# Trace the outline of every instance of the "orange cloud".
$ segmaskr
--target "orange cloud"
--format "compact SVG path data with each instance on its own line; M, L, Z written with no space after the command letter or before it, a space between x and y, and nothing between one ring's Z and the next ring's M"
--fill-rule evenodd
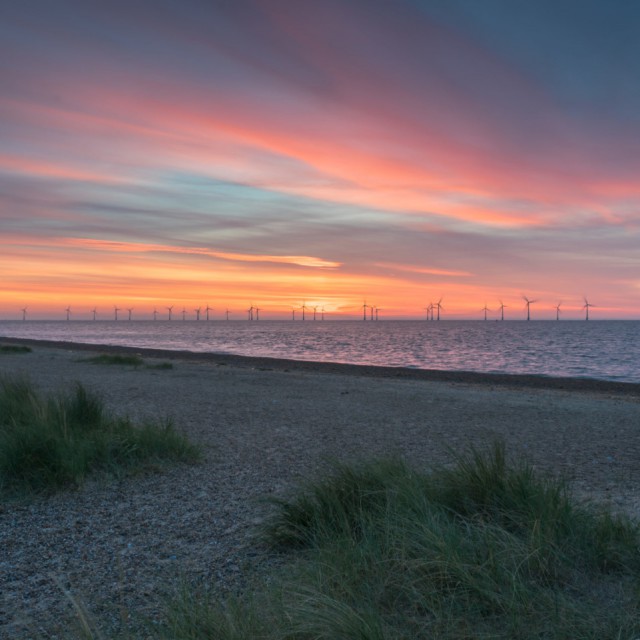
M62 162L56 163L13 155L1 154L0 159L0 171L23 174L45 178L106 184L112 184L128 182L131 180L105 175L101 173L84 170Z
M99 250L133 253L141 253L156 252L186 255L197 255L232 261L247 262L264 262L288 264L314 268L340 268L341 263L310 256L285 256L253 254L246 254L218 251L200 247L184 247L168 245L109 241L86 238L65 238L57 240L59 244Z
M381 267L385 269L393 270L403 272L430 275L436 275L454 277L469 277L475 275L470 272L432 268L425 268L403 265L395 263L375 263L374 266Z

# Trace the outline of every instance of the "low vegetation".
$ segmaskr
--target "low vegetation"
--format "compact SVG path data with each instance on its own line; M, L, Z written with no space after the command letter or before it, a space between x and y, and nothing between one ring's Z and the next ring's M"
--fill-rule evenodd
M147 369L156 370L170 370L174 368L174 367L173 363L169 362L162 362L158 363L145 365Z
M79 484L90 472L101 471L118 474L165 461L192 461L198 457L198 450L168 422L147 422L137 426L126 418L110 415L99 397L78 384L68 393L54 397L42 397L29 382L24 380L2 379L0 383L0 492L6 495L50 491L69 485Z
M640 533L637 523L574 504L561 482L539 477L525 464L508 464L503 446L497 445L485 455L475 452L460 459L454 468L419 474L401 461L383 461L357 467L339 466L329 479L304 487L294 499L277 502L277 512L264 530L264 539L284 556L285 570L261 583L253 593L218 604L186 594L173 608L165 636L178 639L262 640L384 640L488 638L519 639L628 639L640 636Z
M13 354L28 353L33 352L31 348L25 345L0 344L0 354Z
M109 354L102 354L82 359L79 362L84 362L101 365L121 365L137 367L142 366L145 364L143 359L137 355Z
M142 367L153 370L169 370L174 368L173 363L169 362L163 362L151 364L146 364L143 358L137 355L109 354L102 354L79 360L80 362L84 362L101 365L109 365L132 366L135 368Z

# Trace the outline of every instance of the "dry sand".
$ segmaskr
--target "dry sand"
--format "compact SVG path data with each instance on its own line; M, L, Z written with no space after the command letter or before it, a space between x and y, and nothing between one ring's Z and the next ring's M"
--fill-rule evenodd
M331 459L354 460L398 453L418 466L451 461L451 453L502 438L513 455L524 454L536 467L568 478L577 495L640 517L640 385L522 376L499 376L332 365L202 354L177 353L3 339L2 343L30 343L32 354L0 354L0 375L26 374L42 390L68 389L75 380L98 392L113 410L137 419L168 416L205 450L203 463L117 481L91 481L81 488L21 505L0 505L0 638L58 637L55 629L67 630L75 614L68 595L87 609L91 618L105 631L129 626L135 637L144 637L137 619L158 620L165 605L163 599L184 584L234 590L242 587L252 566L266 566L273 561L249 536L268 508L262 498L286 493L302 478L321 474ZM171 359L175 368L166 370L96 365L78 361L89 352L140 352L150 364Z

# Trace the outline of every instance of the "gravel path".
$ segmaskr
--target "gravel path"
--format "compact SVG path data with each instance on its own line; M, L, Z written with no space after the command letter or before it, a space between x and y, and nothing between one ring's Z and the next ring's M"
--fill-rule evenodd
M95 365L78 361L87 355L80 347L40 345L28 354L0 354L0 375L27 375L41 390L56 391L78 381L102 395L110 409L136 418L171 416L177 426L203 447L204 460L197 465L172 467L162 473L138 476L119 481L91 481L81 488L22 505L0 504L0 638L57 638L78 618L71 600L85 608L106 637L117 629L131 629L134 637L145 637L138 620L159 621L167 598L184 584L240 590L253 566L273 561L249 536L268 509L263 497L284 494L302 478L321 473L332 459L353 460L397 453L419 466L449 461L451 453L501 437L512 454L525 454L535 466L569 478L576 493L640 517L640 386L461 374L424 375L418 372L306 364L242 358L172 354L174 368L166 370ZM170 354L144 354L148 363L166 361Z

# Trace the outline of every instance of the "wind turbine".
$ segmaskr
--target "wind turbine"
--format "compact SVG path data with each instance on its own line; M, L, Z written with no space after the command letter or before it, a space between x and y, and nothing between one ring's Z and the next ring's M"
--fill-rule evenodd
M132 314L133 308L129 308L127 309L128 313L128 321L131 321L132 319Z
M255 307L256 315L256 321L259 321L259 313L261 309L257 307Z
M586 313L586 315L585 320L589 321L589 309L590 307L594 307L595 305L589 303L586 297L584 297L584 299L585 305L584 303L583 309L585 309Z
M292 306L292 321L295 321L295 314L296 308Z
M229 321L229 316L230 312L229 309L226 309L226 321Z
M313 320L316 321L317 311L317 305L311 308L313 308Z
M199 321L200 319L201 308L199 307L194 310L196 314L196 320Z
M433 304L431 302L428 306L423 308L427 312L426 315L426 320L428 321L431 319L430 316L431 313L433 308Z
M153 320L156 321L157 319L158 312L156 307L154 307L153 316Z
M186 319L186 309L184 306L182 312L182 317L183 323Z
M537 300L529 300L525 295L521 297L525 300L527 312L527 321L530 321L530 304L537 302Z
M114 311L115 321L118 321L118 313L121 309L114 305Z
M484 310L484 321L487 321L487 312L491 310L487 307L486 302L482 310L483 312Z
M304 322L305 318L305 312L309 307L306 306L306 301L303 301L302 308L301 306L302 312L302 319Z
M93 308L92 311L93 317L93 321L96 321L97 312L97 308Z
M371 305L370 308L370 320L372 321L374 320L375 306Z
M504 308L506 308L506 304L505 306L501 300L500 301L500 307L499 307L501 314L501 320L504 321Z
M22 320L25 321L26 321L26 319L27 307L26 307L22 309Z
M380 309L381 308L376 307L375 310L375 320L378 321L378 316Z
M437 308L437 321L440 321L440 312L443 307L442 308L441 302L442 298L440 298L438 302L435 304L435 308ZM433 309L432 311L432 320L433 318Z
M214 310L212 309L214 308L209 307L208 302L207 305L205 309L206 317L206 321L209 321L209 312Z
M321 311L321 320L324 321L325 310L324 306L322 306Z
M367 317L366 316L366 311L368 307L368 306L365 299L362 306L363 312L363 321L366 321Z
M71 312L70 306L69 306L65 309L66 313L66 320L68 321L70 320L70 316Z
M248 316L248 320L251 321L253 320L253 313L254 307L252 303L249 309L247 310Z
M167 309L169 313L168 312L169 317L168 320L171 321L172 319L172 313L173 305L165 308Z
M559 321L560 317L560 313L561 313L560 309L562 302L560 302L556 305L555 310L556 308L556 321Z

